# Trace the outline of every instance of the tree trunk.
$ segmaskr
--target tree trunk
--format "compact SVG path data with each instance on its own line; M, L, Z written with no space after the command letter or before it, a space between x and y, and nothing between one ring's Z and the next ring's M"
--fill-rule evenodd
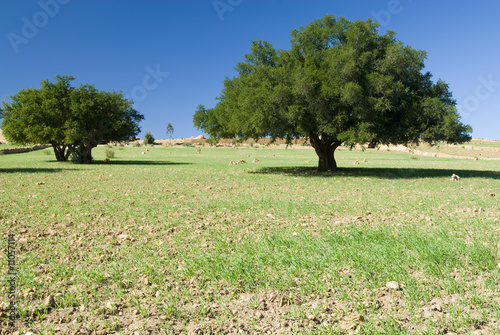
M52 144L53 148L57 161L68 161L68 157L69 159L70 152L67 146L63 145L56 145Z
M327 135L321 135L321 139L317 134L310 134L310 142L319 158L318 167L318 171L337 171L337 166L336 162L334 158L334 153L337 147L340 146L341 142L332 138Z
M73 161L78 164L88 164L92 163L92 157L91 152L93 147L96 147L89 144L85 144L83 143L76 146L70 146L69 149L71 153Z

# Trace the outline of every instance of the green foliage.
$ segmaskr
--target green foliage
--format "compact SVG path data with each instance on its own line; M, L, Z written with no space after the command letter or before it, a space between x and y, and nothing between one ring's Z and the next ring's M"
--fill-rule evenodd
M253 147L254 143L254 140L252 139L251 138L248 142L249 146L252 147Z
M106 148L105 154L106 158L114 158L115 156L115 152L113 150L107 149Z
M174 129L172 125L170 124L172 123L168 123L167 127L166 128L166 132L170 139L172 139L172 136L174 132Z
M244 62L237 64L238 77L226 78L217 106L208 110L200 104L193 117L194 125L211 136L229 138L235 137L248 138L285 138L289 144L294 138L305 137L309 138L319 157L319 170L335 170L336 164L332 154L342 142L353 143L402 144L443 141L450 143L460 143L470 140L471 127L461 123L449 87L444 81L432 82L430 73L421 73L424 68L425 51L414 49L397 40L394 32L389 31L381 36L378 31L378 24L370 20L353 22L341 17L337 19L331 14L315 21L309 25L292 31L291 47L287 50L275 50L268 41L252 41L251 53L244 55Z
M215 146L219 143L219 139L215 137L210 137L206 139L206 143L207 143L211 146Z
M193 147L195 146L191 143L189 142L186 142L182 143L182 146L189 147Z
M152 144L150 145L154 144L154 142L155 140L150 131L146 131L144 137L143 144L145 145Z
M99 144L115 141L122 141L136 136L140 130L139 123L144 117L131 107L133 102L124 98L122 92L114 92L98 91L93 85L83 84L78 87L73 87L69 84L75 79L70 76L56 76L57 81L53 83L47 80L43 80L39 89L30 88L22 90L10 97L11 103L3 102L1 112L3 116L2 129L6 138L13 143L47 143L53 146L57 160L66 161L71 154L76 163L90 163L92 159L91 150Z

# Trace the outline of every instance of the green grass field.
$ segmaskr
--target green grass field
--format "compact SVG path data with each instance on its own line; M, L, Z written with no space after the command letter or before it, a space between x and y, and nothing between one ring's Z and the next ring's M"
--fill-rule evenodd
M413 155L392 151L337 151L338 173L316 173L317 157L312 149L285 149L269 148L201 148L148 148L114 148L115 157L105 164L105 146L93 150L96 163L88 166L57 162L43 151L0 156L0 228L3 243L0 302L8 303L6 234L15 233L18 272L16 288L20 335L28 330L42 334L219 334L223 333L274 334L476 334L500 334L500 161L450 159ZM7 311L3 308L1 319L2 334L7 332ZM230 160L245 160L249 163L229 166ZM453 172L462 178L459 182L449 181Z
M14 144L0 144L0 150L7 149L20 148L35 145L35 144L20 145Z

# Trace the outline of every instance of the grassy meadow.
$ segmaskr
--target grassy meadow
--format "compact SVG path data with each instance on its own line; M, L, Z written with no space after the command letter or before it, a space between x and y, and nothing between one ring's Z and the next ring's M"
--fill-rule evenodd
M403 152L374 150L361 151L337 150L336 157L340 170L335 173L316 173L317 158L313 149L279 149L272 146L256 148L228 148L150 147L134 147L96 148L93 152L96 163L88 166L57 162L49 149L22 154L0 155L0 229L3 237L0 300L3 304L0 321L1 333L75 334L365 334L500 334L500 160L467 160L411 155ZM18 276L16 284L17 328L7 327L8 285L7 281L7 236L15 233ZM106 150L114 150L115 157L104 163ZM248 163L229 167L229 161L243 159ZM449 180L453 172L461 177L459 183ZM262 163L251 163L255 157Z

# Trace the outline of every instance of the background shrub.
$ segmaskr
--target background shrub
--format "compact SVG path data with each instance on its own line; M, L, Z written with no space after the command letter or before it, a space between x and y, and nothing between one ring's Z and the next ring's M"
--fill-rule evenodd
M206 138L206 143L207 143L211 146L216 146L218 144L219 140L218 138L210 137L207 140Z
M145 135L144 136L143 144L145 145L150 144L154 144L154 142L155 140L150 131L146 131Z
M114 158L115 156L115 152L112 150L108 149L107 148L105 152L106 158Z

